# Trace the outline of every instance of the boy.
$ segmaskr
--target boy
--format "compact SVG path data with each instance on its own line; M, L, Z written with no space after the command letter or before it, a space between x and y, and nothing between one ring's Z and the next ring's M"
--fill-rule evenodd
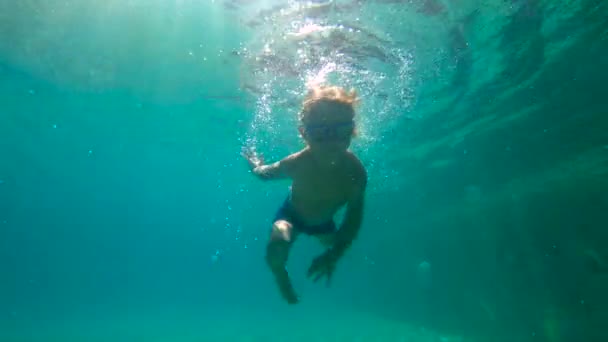
M315 282L325 276L329 282L337 262L343 255L357 235L363 218L364 198L367 181L367 173L359 159L348 150L352 138L355 134L354 106L357 101L356 94L337 87L315 87L309 91L300 114L300 122L299 131L306 143L306 148L272 164L264 164L263 160L252 153L245 153L244 157L248 160L253 174L264 180L290 178L292 182L289 195L276 214L266 252L266 261L274 275L281 294L288 303L293 304L298 303L298 297L293 288L286 269L286 263L289 251L298 236L302 233L317 237L328 249L322 254L314 259L307 273ZM346 204L345 217L339 229L334 224L333 215Z

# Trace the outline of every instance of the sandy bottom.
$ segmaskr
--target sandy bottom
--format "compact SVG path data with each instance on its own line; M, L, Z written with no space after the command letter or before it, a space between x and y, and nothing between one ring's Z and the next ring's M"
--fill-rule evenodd
M109 341L113 342L132 341L167 342L220 341L258 342L287 341L291 342L310 341L338 341L361 342L366 341L427 342L462 342L466 340L459 337L442 336L420 328L414 328L403 323L387 320L362 313L348 311L344 312L312 312L290 310L284 311L259 310L238 308L239 309L187 314L181 313L123 313L115 315L106 314L95 317L59 317L42 322L15 321L0 327L0 341L7 342L54 342L81 341L94 342Z

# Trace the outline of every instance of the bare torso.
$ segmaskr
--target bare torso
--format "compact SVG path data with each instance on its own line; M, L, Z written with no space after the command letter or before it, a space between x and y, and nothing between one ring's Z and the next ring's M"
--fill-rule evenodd
M292 172L291 204L302 220L311 225L321 224L331 220L336 213L348 200L355 190L361 177L359 177L364 171L359 161L352 153L348 152L336 159L335 163L322 163L307 150L303 150L296 158Z

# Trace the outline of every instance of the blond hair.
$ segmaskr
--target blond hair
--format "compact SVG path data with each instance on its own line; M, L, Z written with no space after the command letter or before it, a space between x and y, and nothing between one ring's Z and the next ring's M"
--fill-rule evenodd
M356 91L353 89L347 92L344 88L337 86L316 86L309 89L302 105L302 109L299 115L300 121L304 121L310 114L318 109L318 105L323 103L328 104L336 105L350 111L354 118L355 112L355 107L359 101Z

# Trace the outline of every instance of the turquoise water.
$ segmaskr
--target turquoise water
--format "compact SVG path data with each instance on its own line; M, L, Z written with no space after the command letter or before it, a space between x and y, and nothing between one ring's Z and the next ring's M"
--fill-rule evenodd
M0 2L0 341L606 341L608 266L608 121L603 83L608 74L608 7L604 1L468 0L298 2L294 1L144 1L24 1ZM288 263L301 304L288 307L280 298L263 259L270 223L289 186L285 181L266 183L253 179L240 155L242 147L255 148L271 161L303 147L295 128L297 110L307 83L324 81L355 88L363 98L356 117L361 133L352 146L370 172L365 218L360 237L339 265L332 287L314 284L305 278L306 267L323 248L310 239L299 240Z

